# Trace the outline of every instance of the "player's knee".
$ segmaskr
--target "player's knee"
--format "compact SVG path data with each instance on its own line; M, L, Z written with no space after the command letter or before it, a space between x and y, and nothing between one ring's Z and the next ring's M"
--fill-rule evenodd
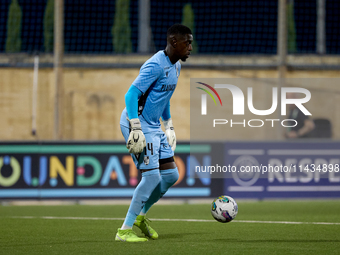
M179 175L178 170L176 167L175 169L167 170L163 175L161 171L162 177L162 179L166 181L168 184L172 185L179 179Z
M171 183L172 181L172 184L176 183L179 178L179 174L177 169L177 167L171 176L172 176Z
M155 189L157 189L158 185L159 187L162 179L159 173L157 176L153 176L152 183L149 183L149 185L150 185Z
M160 184L162 179L159 173L158 174L154 176L153 175L152 184L150 182L150 185L154 186L156 188Z
M162 179L161 176L162 175L158 175L158 177L156 181L157 185L156 186L160 184Z

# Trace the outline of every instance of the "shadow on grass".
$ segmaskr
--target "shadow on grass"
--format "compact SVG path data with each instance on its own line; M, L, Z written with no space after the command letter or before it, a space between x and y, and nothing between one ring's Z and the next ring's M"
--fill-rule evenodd
M199 237L206 235L206 232L199 232L187 233L183 232L181 233L175 233L161 234L160 237L162 239L181 239L187 236L201 236Z

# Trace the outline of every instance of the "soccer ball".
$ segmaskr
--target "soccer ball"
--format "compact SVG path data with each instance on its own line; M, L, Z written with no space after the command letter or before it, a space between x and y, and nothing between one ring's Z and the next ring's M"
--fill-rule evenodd
M232 221L236 216L238 212L238 206L236 202L232 197L223 195L217 198L212 202L211 213L215 220L224 223Z

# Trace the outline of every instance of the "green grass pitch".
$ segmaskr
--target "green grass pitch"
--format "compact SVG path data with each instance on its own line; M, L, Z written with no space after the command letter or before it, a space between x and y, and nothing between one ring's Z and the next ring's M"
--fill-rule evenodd
M150 223L157 230L160 236L158 240L150 240L144 243L131 243L115 242L114 238L117 228L121 226L123 220L115 219L125 217L128 206L120 205L91 206L86 205L50 206L0 206L0 254L125 254L261 254L340 254L340 201L336 200L332 201L314 200L316 201L283 201L239 202L239 212L234 222L224 224L213 221L210 211L210 204L156 205L148 212L148 217L155 220ZM158 221L161 219L191 219L210 220L205 222L193 221ZM311 224L316 222L338 223L336 224ZM44 216L51 216L51 218L41 218Z

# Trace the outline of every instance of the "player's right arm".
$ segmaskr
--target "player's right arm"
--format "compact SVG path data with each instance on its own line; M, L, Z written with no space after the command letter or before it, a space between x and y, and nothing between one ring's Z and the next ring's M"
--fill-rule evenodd
M132 85L131 86L125 96L126 109L127 111L128 117L130 124L131 131L126 145L129 151L129 153L137 154L141 153L146 145L146 142L144 134L143 134L140 121L138 117L138 99L142 94L142 93L139 89Z
M142 152L146 145L145 137L142 131L141 125L140 121L138 117L138 100L142 95L146 93L150 86L161 76L162 70L157 63L150 62L146 62L142 67L138 76L133 83L129 89L125 96L125 100L126 108L130 125L131 131L126 145L130 153L137 154Z

